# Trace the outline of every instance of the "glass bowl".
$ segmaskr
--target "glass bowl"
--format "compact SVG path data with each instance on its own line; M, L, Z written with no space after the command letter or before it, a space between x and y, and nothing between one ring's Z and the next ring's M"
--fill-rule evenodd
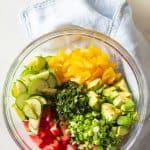
M105 51L111 55L111 59L117 62L117 70L121 71L125 77L133 94L136 105L137 110L139 114L139 121L133 126L129 135L123 142L120 148L122 150L126 150L130 149L135 141L138 137L142 128L146 114L147 106L147 90L144 79L140 70L139 66L124 48L115 41L109 37L103 34L91 30L75 28L68 28L64 29L58 30L57 31L49 33L39 38L27 46L19 55L15 60L10 69L6 78L5 84L3 92L3 108L5 121L8 129L11 136L20 148L25 150L38 149L38 147L32 142L24 128L20 120L12 108L12 104L14 103L14 99L11 94L12 83L18 78L21 71L26 63L33 57L37 55L43 55L41 56L50 55L54 55L61 47L67 51L69 51L77 47L86 47L90 45L93 45L101 48Z

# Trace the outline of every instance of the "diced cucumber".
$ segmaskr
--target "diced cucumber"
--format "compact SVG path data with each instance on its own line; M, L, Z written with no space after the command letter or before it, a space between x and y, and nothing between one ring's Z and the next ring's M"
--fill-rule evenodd
M41 92L44 94L48 96L51 95L55 95L57 91L57 89L49 88L45 88L41 89Z
M23 93L24 93L28 90L27 89L25 85L22 81L18 80L15 82L14 83L12 89L12 95L16 98Z
M38 72L27 69L23 70L20 76L22 78L28 75L37 74Z
M34 120L36 119L31 119L30 117L29 122L29 128L32 133L37 134L38 132L39 127L40 119Z
M48 56L44 57L47 63L49 62L49 60L54 56Z
M20 78L20 79L27 87L29 85L31 81L30 78L30 77L34 75L31 74L29 74L25 76Z
M26 102L31 108L38 118L41 116L42 108L41 103L36 99L31 98L26 101Z
M15 102L18 107L22 110L24 105L25 105L25 101L29 98L29 95L26 93L21 94L19 97L17 97Z
M53 88L57 86L57 80L54 74L53 73L49 73L49 77L47 81L49 85L49 87Z
M30 95L37 94L41 93L43 89L48 88L48 84L45 80L41 79L34 79L36 80L32 80L29 85L28 87L28 91Z
M16 104L12 104L14 105L12 106L15 110L17 114L20 118L23 122L26 118L23 112L24 111L22 111L18 108Z
M55 76L57 83L58 86L62 85L61 84L61 83L55 72L53 68L49 68L49 72L53 74Z
M37 56L29 62L25 67L30 70L35 71L39 71L45 68L46 66L46 61L43 57L39 56Z
M37 115L36 114L33 110L31 106L32 105L27 104L23 107L23 111L26 117L27 115L28 118L37 119L38 119Z
M39 100L39 101L42 105L47 104L47 102L45 98L41 96L32 96L34 97L30 97L38 100Z
M47 71L43 71L37 74L30 76L29 78L31 81L36 79L40 79L47 80L49 77L49 71L45 70Z

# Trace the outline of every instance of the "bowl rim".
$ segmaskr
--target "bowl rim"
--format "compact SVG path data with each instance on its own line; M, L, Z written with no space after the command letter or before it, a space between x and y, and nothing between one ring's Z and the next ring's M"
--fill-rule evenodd
M146 81L144 75L140 72L142 72L142 70L139 63L131 56L127 50L116 41L110 37L104 34L90 29L79 28L73 27L69 27L71 28L65 28L56 30L52 32L47 33L34 40L25 47L14 60L8 71L4 84L4 88L2 93L3 101L2 99L3 107L2 109L3 113L3 117L8 131L10 135L17 145L22 149L22 148L26 148L31 149L24 143L26 142L22 141L19 141L18 136L13 134L12 128L10 125L10 121L7 114L6 101L5 99L7 91L9 78L14 74L15 70L14 67L18 66L19 59L25 57L24 54L26 51L30 52L40 45L41 45L47 41L60 36L69 35L82 35L90 37L96 39L100 40L106 44L114 48L126 61L131 68L140 86L144 90L141 92L140 90L140 96L145 99L142 107L144 108L142 111L140 119L137 124L138 124L138 131L136 128L136 135L129 137L133 140L131 141L127 141L127 143L121 149L129 150L132 146L136 140L140 133L142 129L146 115L148 103L147 99L148 95L147 86ZM135 71L139 76L141 78L137 78L137 75L135 75ZM25 144L26 145L23 145L21 144ZM130 64L129 62L130 59ZM138 63L138 67L137 65Z

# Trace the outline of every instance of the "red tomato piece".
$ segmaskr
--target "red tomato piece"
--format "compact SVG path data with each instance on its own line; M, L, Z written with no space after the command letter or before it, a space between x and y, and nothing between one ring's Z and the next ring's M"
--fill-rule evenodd
M38 145L38 146L42 143L42 139L36 135L30 135L30 137L34 143Z
M66 148L66 150L77 150L77 146L75 145L68 144Z
M30 131L28 126L29 122L27 121L23 121L23 124L26 131L29 132Z
M43 148L41 149L44 150L55 150L55 147L51 144L52 145L47 145Z
M63 135L61 138L63 145L67 145L71 138L71 136L69 135Z
M49 124L50 127L54 127L52 126L56 125L55 121L50 121Z
M61 134L60 130L55 123L50 129L51 133L55 136L59 136Z
M93 145L92 150L98 150L96 146L94 146Z

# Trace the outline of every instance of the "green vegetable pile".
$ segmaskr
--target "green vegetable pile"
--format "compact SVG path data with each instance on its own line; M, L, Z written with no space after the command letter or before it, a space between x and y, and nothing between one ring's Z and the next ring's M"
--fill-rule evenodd
M72 137L71 143L79 145L78 149L91 149L94 144L98 149L102 150L109 149L116 149L121 142L124 137L129 133L130 128L138 119L138 114L135 110L135 105L130 92L124 79L120 80L119 82L114 85L108 86L102 84L100 78L91 82L84 88L79 86L74 83L70 82L65 84L63 88L58 92L57 99L57 109L58 114L62 117L66 117L69 123L68 130L71 133ZM80 96L82 97L80 100Z
M53 69L48 66L48 60L52 57L45 57L37 56L29 63L25 67L18 80L13 84L12 89L12 94L15 98L15 103L13 106L16 111L22 120L29 120L29 127L30 131L34 133L38 133L39 128L39 124L42 113L42 109L44 105L48 105L55 110L57 116L56 120L65 119L68 123L68 131L71 135L71 144L77 144L79 150L90 150L94 146L99 150L114 150L118 147L122 140L129 132L131 127L138 119L138 114L136 111L135 106L136 106L131 93L127 85L125 80L123 78L115 84L107 86L103 84L100 78L94 80L88 83L87 85L81 86L71 81L64 83L61 85Z
M61 86L57 93L56 100L56 110L59 117L60 118L65 118L67 120L71 118L76 114L81 114L83 115L90 111L92 111L91 107L88 104L88 97L85 92L85 87L79 86L75 83L70 81L66 83Z

